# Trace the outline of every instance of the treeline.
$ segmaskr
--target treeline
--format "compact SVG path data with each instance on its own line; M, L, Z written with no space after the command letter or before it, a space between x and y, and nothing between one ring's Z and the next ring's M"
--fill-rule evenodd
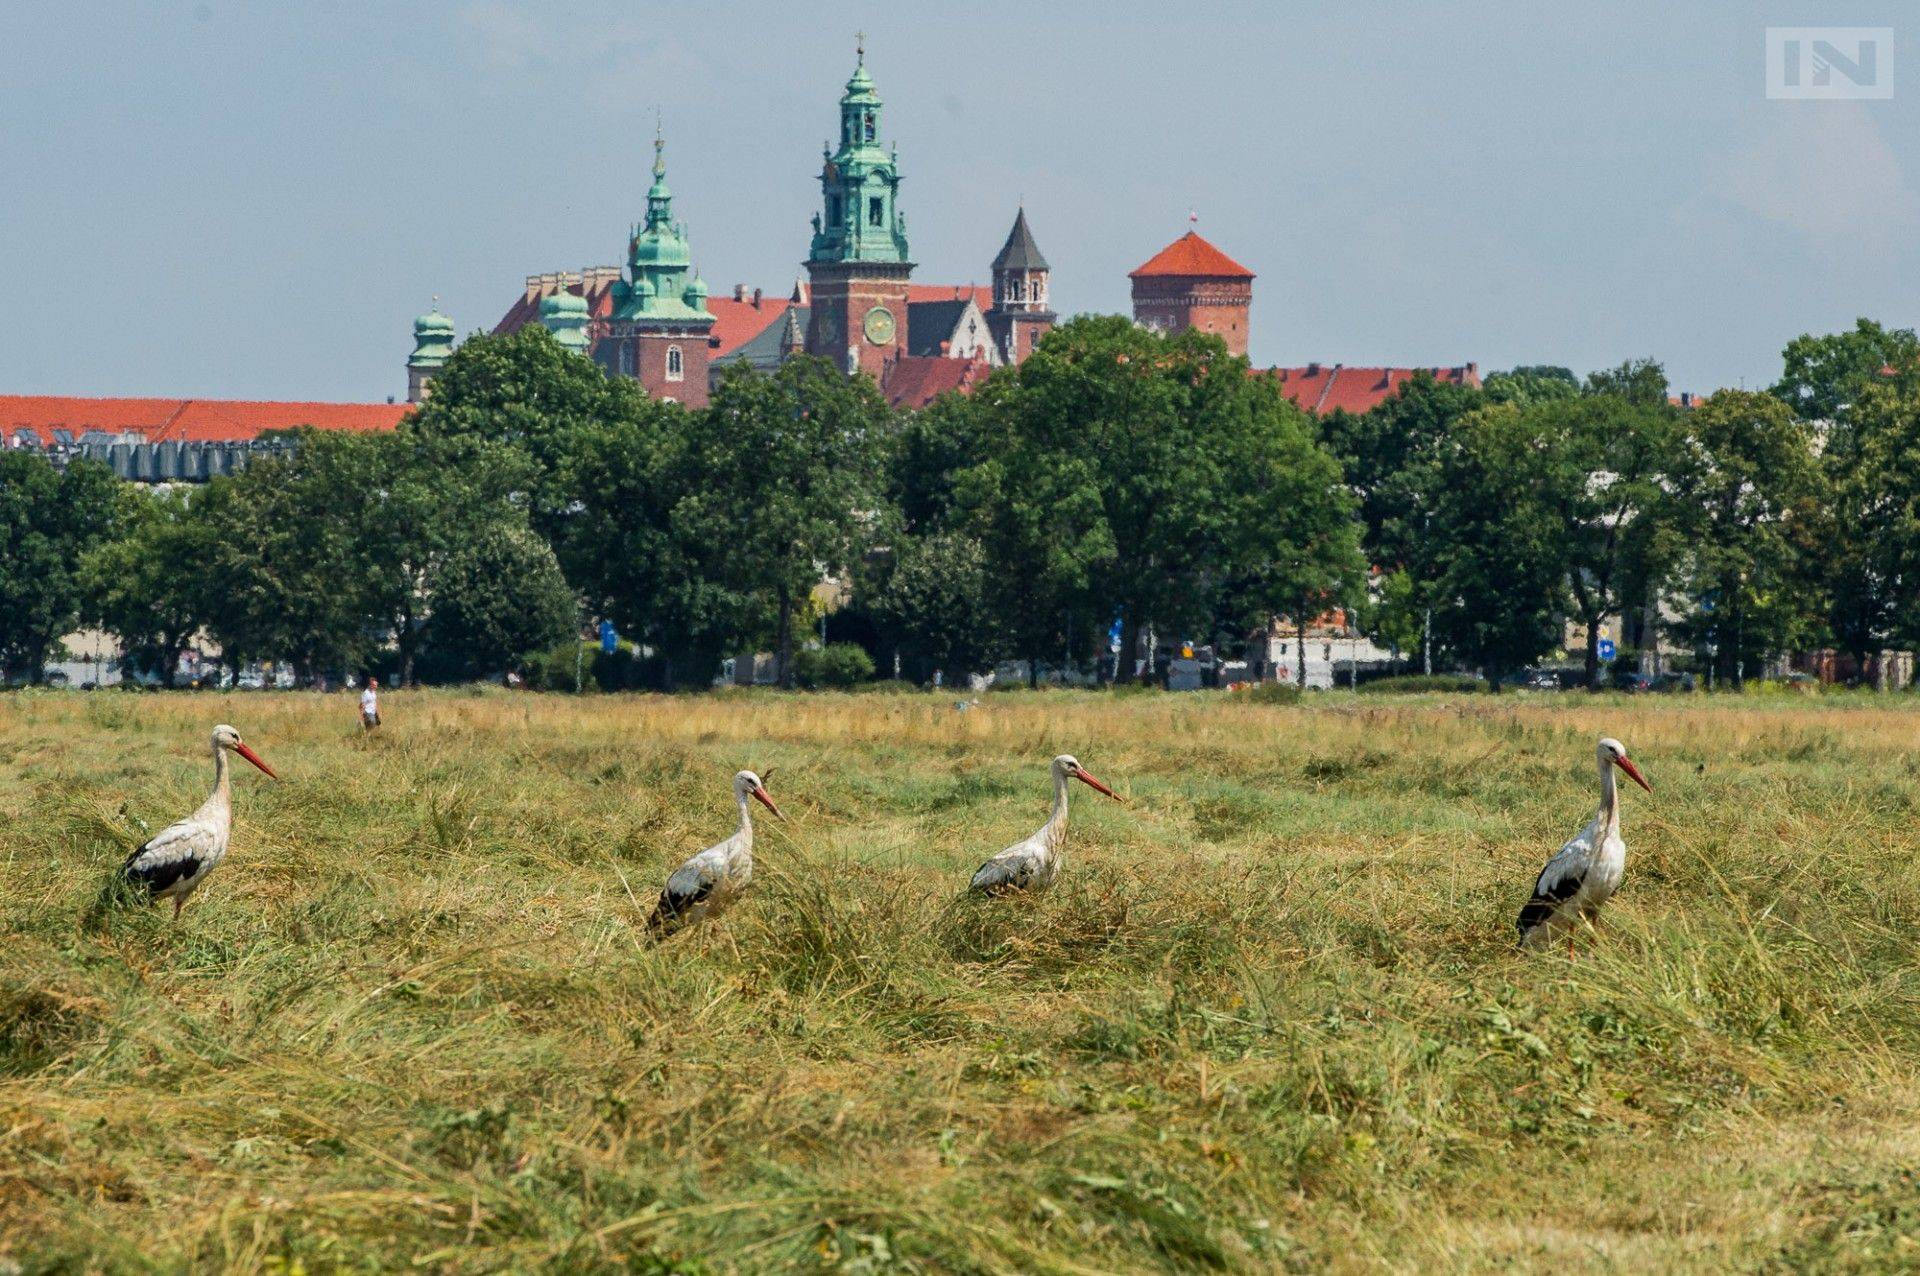
M1475 388L1417 379L1370 413L1310 418L1209 336L1152 334L1115 317L1064 324L1026 363L915 414L891 412L867 378L848 379L823 360L795 359L770 376L733 371L698 411L650 399L534 330L462 344L419 409L392 434L302 433L294 447L205 486L155 494L78 461L61 472L33 452L0 454L0 663L32 677L64 634L85 622L117 634L133 663L171 679L182 648L204 636L235 669L260 658L291 663L301 677L364 669L447 682L543 668L594 619L607 619L646 657L627 657L621 685L704 686L727 653L769 648L789 682L815 634L860 646L883 673L956 675L1008 660L1098 670L1117 620L1124 652L1146 631L1233 652L1277 616L1305 622L1341 606L1374 638L1438 668L1474 668L1496 678L1557 650L1565 621L1627 615L1640 642L1667 636L1734 684L1779 651L1830 643L1862 657L1885 646L1920 645L1920 353L1912 333L1873 326L1792 343L1781 383L1768 392L1722 391L1692 409L1673 405L1659 365L1642 361L1580 380L1562 368L1517 368Z

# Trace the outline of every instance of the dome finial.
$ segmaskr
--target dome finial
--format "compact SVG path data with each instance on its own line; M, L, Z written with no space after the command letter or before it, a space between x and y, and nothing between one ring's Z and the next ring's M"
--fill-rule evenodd
M655 157L653 171L656 177L664 176L663 141L663 122L661 114L657 109L656 114L656 136L654 140Z
M864 30L856 31L856 41L857 61L858 65L864 65Z

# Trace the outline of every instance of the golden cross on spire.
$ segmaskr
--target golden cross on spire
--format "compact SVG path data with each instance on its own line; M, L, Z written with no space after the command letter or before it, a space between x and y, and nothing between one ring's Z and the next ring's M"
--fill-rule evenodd
M656 176L664 176L663 145L663 122L662 113L657 109L656 114L656 136L654 140L655 159L653 169Z
M857 58L862 65L864 61L864 30L856 31L857 51Z

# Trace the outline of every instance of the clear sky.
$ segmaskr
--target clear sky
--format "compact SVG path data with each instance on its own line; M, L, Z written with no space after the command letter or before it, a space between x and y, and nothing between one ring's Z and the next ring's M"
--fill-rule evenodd
M670 180L702 273L717 295L740 280L784 293L806 251L819 162L860 27L905 178L901 199L921 282L983 282L1021 198L1052 268L1058 310L1125 311L1128 271L1199 219L1200 231L1257 273L1251 352L1258 363L1562 363L1581 371L1651 354L1684 390L1771 382L1786 340L1868 316L1906 327L1920 321L1920 11L1897 3L1472 4L974 3L961 6L718 2L184 3L7 5L0 19L0 267L17 297L0 335L0 392L375 400L402 393L411 322L435 293L463 332L493 325L531 272L622 261L628 224L642 214L655 110L665 118ZM1763 91L1768 24L1895 27L1894 98L1869 102L1770 102Z

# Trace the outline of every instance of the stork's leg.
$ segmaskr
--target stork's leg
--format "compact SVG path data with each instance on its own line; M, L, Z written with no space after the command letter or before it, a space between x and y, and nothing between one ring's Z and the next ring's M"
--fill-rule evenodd
M180 915L183 905L183 895L176 894L172 897L173 909L173 917L176 922Z

